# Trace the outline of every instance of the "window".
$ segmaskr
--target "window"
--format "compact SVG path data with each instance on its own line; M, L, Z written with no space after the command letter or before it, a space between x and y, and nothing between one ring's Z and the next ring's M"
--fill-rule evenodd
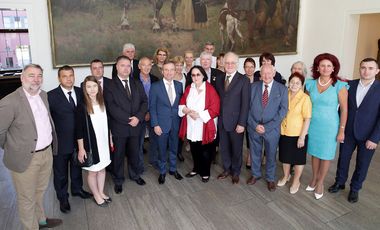
M30 44L29 42L28 25L26 10L12 9L0 9L0 74L6 72L19 71L27 64L31 63Z

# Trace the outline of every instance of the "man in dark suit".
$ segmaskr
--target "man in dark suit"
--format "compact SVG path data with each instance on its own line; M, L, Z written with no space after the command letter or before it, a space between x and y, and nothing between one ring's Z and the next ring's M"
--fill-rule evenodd
M117 76L113 78L108 90L104 91L106 105L110 122L111 131L113 138L114 147L112 169L113 179L115 185L114 189L117 194L122 193L122 185L124 181L124 157L127 152L128 164L128 170L130 179L134 180L138 185L144 185L145 181L140 177L139 166L140 164L138 155L139 145L139 138L142 131L141 121L144 120L148 105L147 98L141 83L132 77L130 77L131 65L130 59L125 56L119 56L116 60Z
M0 101L0 147L4 149L4 164L10 171L17 196L18 215L22 224L24 229L52 228L62 224L62 220L46 218L43 203L44 194L48 186L49 180L51 175L53 156L57 154L57 138L54 124L49 111L49 106L46 92L41 90L43 79L42 70L41 66L34 64L30 64L24 67L20 78L22 86L12 93L8 95Z
M104 77L104 65L102 61L98 59L95 59L91 61L90 64L91 75L95 77L99 83L102 88L103 91L107 89L111 82L111 79Z
M238 72L237 71L239 58L235 53L229 52L224 57L226 73L216 77L216 89L220 97L220 115L218 119L218 126L220 146L219 150L222 158L224 171L218 175L218 179L223 179L232 174L232 183L236 185L239 181L239 178L242 161L242 152L244 132L246 125L249 106L249 100L250 84L248 78Z
M56 129L58 140L58 154L53 157L54 185L58 199L60 203L60 211L67 214L71 209L68 199L68 178L69 168L70 166L71 192L73 196L79 196L84 199L92 197L92 195L82 189L83 184L82 177L82 169L74 164L72 158L74 151L77 151L77 143L75 133L75 119L76 107L78 104L82 104L83 98L82 90L74 85L75 80L74 71L72 67L66 65L58 69L58 78L60 85L56 88L48 92L48 99L51 113Z
M262 79L252 85L251 90L250 108L248 118L248 130L251 147L251 151L252 167L251 166L252 173L251 177L247 180L247 184L255 184L257 180L261 178L261 161L263 145L264 142L266 153L266 174L267 186L269 191L275 191L276 187L275 181L276 163L276 156L278 143L280 136L280 125L288 110L288 92L286 87L274 80L274 78L276 71L273 65L266 64L261 67L260 72Z
M131 61L131 76L136 77L138 77L140 73L140 69L138 67L139 60L135 58L136 51L135 46L131 43L127 43L123 45L122 55L128 57ZM117 73L116 62L113 66L112 73L112 78L117 77Z
M349 202L354 203L358 201L359 197L359 192L366 177L371 160L379 142L380 138L380 83L376 80L376 76L379 72L379 67L376 59L370 58L366 58L360 62L360 79L354 80L349 82L348 101L348 115L346 127L339 127L345 130L345 136L344 143L340 143L340 151L337 168L335 183L327 190L332 194L344 189L348 176L350 161L355 148L357 151L356 164L354 172L351 179L350 190L348 197Z
M175 65L173 62L169 62L163 65L163 69L162 71L164 78L161 80L152 84L149 99L149 108L151 121L151 125L154 129L154 131L157 136L159 151L158 162L160 174L158 180L159 184L165 183L165 178L167 170L166 168L168 155L169 153L169 174L174 176L178 180L184 179L177 171L176 165L178 142L178 135L180 122L180 118L178 112L179 101L183 93L181 83L173 80L175 73Z
M158 168L158 146L157 141L155 137L153 129L150 124L150 115L149 109L145 115L145 117L142 121L142 131L140 135L140 140L139 157L141 165L139 166L140 170L144 171L143 162L143 146L145 137L146 129L148 129L149 133L149 162L153 167ZM139 60L139 64L138 66L140 70L140 75L134 78L141 82L144 88L145 93L149 103L149 94L151 86L153 83L159 80L156 76L150 74L152 66L152 61L147 57L143 57Z
M200 64L201 66L205 71L207 75L207 79L206 79L206 75L204 80L206 81L206 80L215 88L216 88L216 80L217 76L219 76L223 75L223 72L218 69L216 69L211 67L212 60L212 56L209 52L205 52L205 51L201 53L200 58ZM190 74L188 73L186 77L186 87L192 83L192 79Z

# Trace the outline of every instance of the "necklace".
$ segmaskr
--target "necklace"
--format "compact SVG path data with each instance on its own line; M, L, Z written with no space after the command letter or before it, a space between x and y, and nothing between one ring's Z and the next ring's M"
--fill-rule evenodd
M331 77L326 83L322 84L319 77L318 80L319 85L323 87L328 85L330 83L331 79Z

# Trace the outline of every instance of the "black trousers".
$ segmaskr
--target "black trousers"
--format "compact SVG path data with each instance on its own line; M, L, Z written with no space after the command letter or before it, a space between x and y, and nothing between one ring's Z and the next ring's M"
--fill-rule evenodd
M191 152L194 164L193 170L191 171L199 173L201 177L206 176L210 176L210 170L211 164L215 154L215 145L213 142L208 144L202 145L202 141L199 141L195 142L189 141L190 145Z
M115 149L113 153L112 160L113 160L112 167L112 174L113 180L115 185L122 185L125 179L124 172L124 168L125 156L127 156L129 176L132 180L134 180L140 177L139 168L139 145L140 141L139 140L139 136L121 137L113 136L113 140Z
M58 154L53 156L54 187L56 191L57 197L60 201L68 198L69 194L68 193L68 176L69 172L68 170L70 166L71 192L79 192L82 188L83 184L82 175L82 168L77 166L73 164L72 157L73 153L65 154L58 153Z

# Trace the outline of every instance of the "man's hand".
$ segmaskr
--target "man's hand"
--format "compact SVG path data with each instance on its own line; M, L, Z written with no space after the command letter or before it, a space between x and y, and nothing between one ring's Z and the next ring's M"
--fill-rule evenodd
M240 134L241 133L243 133L245 129L243 126L237 125L235 131Z
M161 130L160 126L155 126L154 129L155 134L159 136L162 134L162 130Z
M263 125L259 124L258 126L257 124L255 131L256 129L256 132L260 134L264 134L265 132L265 127Z
M130 122L128 124L132 126L132 127L136 127L138 125L139 121L139 119L137 117L133 116L129 118Z
M377 145L377 144L369 140L367 140L366 143L366 148L370 150L372 150L376 149Z

